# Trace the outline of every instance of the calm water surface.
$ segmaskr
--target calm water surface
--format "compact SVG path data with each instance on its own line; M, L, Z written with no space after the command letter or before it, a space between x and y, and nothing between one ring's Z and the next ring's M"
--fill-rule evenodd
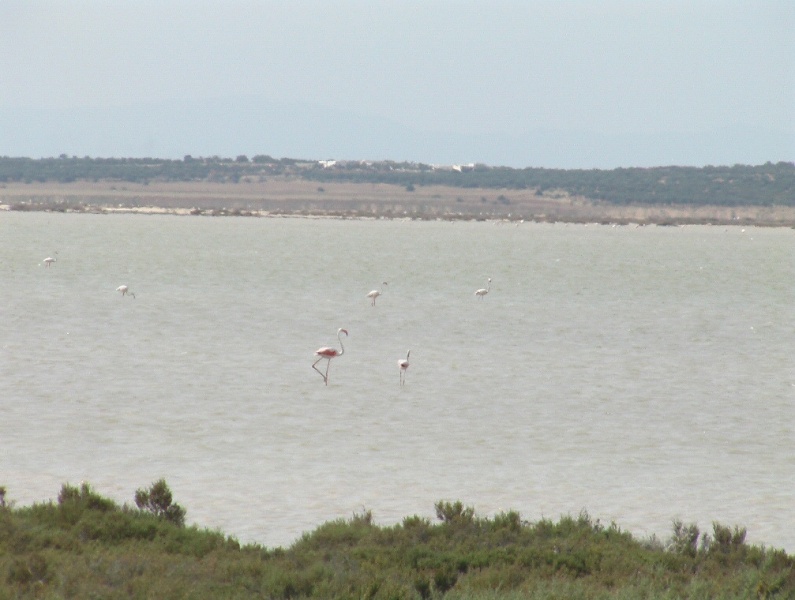
M748 527L748 541L795 551L795 236L793 229L624 227L566 225L56 214L0 213L0 482L19 505L55 498L62 484L89 481L101 494L132 504L134 491L164 476L191 523L269 546L286 545L326 521L371 509L378 524L393 524L412 514L431 517L437 500L461 500L482 515L513 509L530 521L586 511L641 536L669 537L675 517L710 531L713 521ZM338 327L348 328L344 356L332 362L328 388L311 368L316 347L335 344ZM400 389L397 363L411 349L407 386ZM385 279L390 285L373 308L365 296ZM491 277L491 292L482 300L473 295ZM121 283L131 286L136 300L114 292ZM58 258L50 269L40 262L48 255Z

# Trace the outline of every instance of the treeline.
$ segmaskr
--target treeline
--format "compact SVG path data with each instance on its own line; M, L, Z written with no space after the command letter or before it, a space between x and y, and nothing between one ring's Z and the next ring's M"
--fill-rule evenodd
M692 167L621 168L610 170L566 170L560 169L491 167L486 165L444 166L388 161L321 161L284 158L276 159L267 155L197 158L186 156L181 160L146 158L81 158L62 155L57 158L0 157L0 182L62 182L110 180L145 184L154 181L204 181L230 183L245 181L262 181L274 176L290 176L319 182L384 183L402 186L409 190L422 186L437 185L468 188L534 190L538 195L559 191L572 195L615 204L753 206L795 206L795 163L782 162L753 166L748 165Z
M775 164L769 162L760 166L736 165L732 166L631 168L622 168L611 170L572 170L533 168L517 169L477 165L469 170L409 170L375 171L331 168L311 170L305 177L321 181L342 181L398 184L408 187L422 185L446 185L459 187L501 189L533 189L539 194L559 190L573 195L620 205L639 204L746 206L795 206L795 164L782 162Z
M195 158L189 155L180 160L149 158L92 158L61 155L57 158L34 159L22 157L0 157L0 182L22 182L29 183L91 181L109 180L144 184L154 181L211 181L236 183L246 176L277 175L285 172L300 161L290 159L274 159L266 155L256 156L253 160L241 155L234 159L217 157Z

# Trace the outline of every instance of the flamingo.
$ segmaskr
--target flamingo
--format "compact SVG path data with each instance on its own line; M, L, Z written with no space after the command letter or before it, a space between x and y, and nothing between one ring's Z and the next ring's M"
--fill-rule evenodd
M134 298L136 297L135 296L134 292L129 291L129 289L127 285L122 285L117 288L116 287L116 291L121 292L122 296L126 295L128 293Z
M410 350L409 350L405 359L403 360L399 360L398 362L400 377L400 384L401 386L405 385L405 378L406 372L409 367L409 362Z
M55 262L56 262L56 258L50 257L48 257L44 259L43 262L45 265L45 267L49 268L52 263Z
M372 306L375 306L376 298L381 295L382 295L384 287L388 285L388 282L384 281L380 290L373 290L368 293L366 297L371 298L372 302L371 303Z
M483 288L476 290L474 294L482 299L485 295L489 293L490 289L490 284L492 280L491 278L488 278L487 288Z
M320 357L313 363L312 368L316 370L323 377L325 385L328 385L328 375L331 359L340 356L344 353L344 348L341 337L343 333L348 337L348 332L346 329L340 328L337 334L341 349L338 351L334 348L326 347L322 347L315 351L315 355ZM325 374L315 367L323 359L328 360Z

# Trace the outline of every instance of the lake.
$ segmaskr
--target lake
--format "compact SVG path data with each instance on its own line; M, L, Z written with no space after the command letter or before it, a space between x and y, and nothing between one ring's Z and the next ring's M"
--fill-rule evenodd
M587 513L641 537L670 538L674 518L712 533L712 522L748 527L748 542L795 551L795 229L692 226L679 227L286 218L237 218L1 212L0 217L0 444L0 483L19 506L56 498L62 484L87 481L101 494L132 505L135 490L164 477L191 524L222 531L243 541L283 547L325 522L372 510L374 521L387 526L414 514L434 518L434 502L459 499L482 516L515 509L528 521ZM337 346L337 329L348 329L344 355L331 362L328 387L311 367L319 346ZM397 363L411 349L411 364L401 388ZM373 308L365 294L389 282ZM474 296L490 277L492 286L485 298ZM115 291L127 284L136 298Z

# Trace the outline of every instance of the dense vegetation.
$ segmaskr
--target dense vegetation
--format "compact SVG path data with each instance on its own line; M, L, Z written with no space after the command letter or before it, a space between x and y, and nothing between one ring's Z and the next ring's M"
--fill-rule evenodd
M506 189L533 189L539 194L552 190L561 190L571 195L618 204L672 204L738 206L747 205L772 206L795 206L795 163L768 163L761 166L706 167L702 168L683 167L636 168L608 170L569 170L530 168L518 169L477 166L470 170L360 172L341 169L316 169L308 173L305 177L324 181L383 182L409 186L434 184L467 187Z
M606 526L586 515L528 523L513 511L482 519L459 502L436 503L437 523L415 515L392 527L375 526L370 512L324 524L286 549L241 544L223 534L184 526L185 510L174 504L167 486L163 480L135 493L136 507L120 506L96 494L88 485L63 486L57 501L17 509L5 501L5 490L0 487L0 598L124 597L191 598L304 598L507 599L708 598L737 599L795 597L795 558L782 551L746 545L745 530L714 524L713 535L702 535L696 526L675 522L672 539L665 544L655 539L639 541L613 524Z
M693 167L622 168L611 170L568 170L533 168L518 169L480 165L438 167L419 163L344 161L308 161L259 155L252 158L242 155L235 158L194 158L188 155L182 160L143 158L81 158L63 156L43 159L0 157L0 182L61 182L109 180L143 183L154 181L204 181L234 183L276 176L289 176L321 182L388 183L403 186L410 190L416 186L437 185L471 188L504 189L529 189L541 194L550 190L560 190L569 194L616 204L655 204L745 206L795 206L795 163L783 162L752 166L748 165Z

